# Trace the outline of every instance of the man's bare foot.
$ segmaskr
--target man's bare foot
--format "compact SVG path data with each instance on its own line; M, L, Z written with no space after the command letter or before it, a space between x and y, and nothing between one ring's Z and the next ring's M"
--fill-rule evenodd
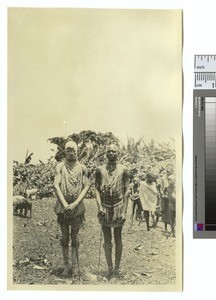
M118 270L114 270L111 276L110 280L111 282L115 282L120 279L120 274Z
M109 280L110 280L113 273L113 269L109 269L108 272L107 272L105 277Z
M72 276L78 277L80 274L79 274L77 266L72 266L71 270L72 274Z
M62 273L63 278L64 277L68 277L70 272L70 268L69 264L67 265L66 265Z

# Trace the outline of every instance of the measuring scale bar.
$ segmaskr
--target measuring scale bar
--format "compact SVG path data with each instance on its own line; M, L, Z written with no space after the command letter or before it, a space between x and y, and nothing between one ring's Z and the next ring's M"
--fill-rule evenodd
M195 55L194 58L194 88L197 89L204 89L209 90L216 89L216 55Z
M194 72L211 72L215 72L216 70L216 55L195 55L194 58Z
M205 231L212 230L216 230L216 97L206 97L205 100Z
M210 91L204 90L194 90L193 127L194 125L193 146L194 150L193 175L194 180L193 181L194 185L193 189L194 207L194 229L193 234L194 238L216 238L216 95L215 90Z
M197 89L205 89L209 90L216 89L216 72L194 72L194 87Z
M216 238L216 55L194 55L194 73L193 110L193 181L193 196L194 210L193 219L194 227L193 234L194 238Z

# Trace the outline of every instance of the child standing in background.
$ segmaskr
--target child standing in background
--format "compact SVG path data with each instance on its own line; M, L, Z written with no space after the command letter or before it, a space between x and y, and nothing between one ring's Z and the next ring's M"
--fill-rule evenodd
M147 231L150 231L149 220L149 214L151 211L154 212L156 211L157 197L157 192L155 180L155 176L152 172L148 172L146 176L146 181L141 181L140 186L139 192L141 205L144 212L144 216L146 221L147 229Z

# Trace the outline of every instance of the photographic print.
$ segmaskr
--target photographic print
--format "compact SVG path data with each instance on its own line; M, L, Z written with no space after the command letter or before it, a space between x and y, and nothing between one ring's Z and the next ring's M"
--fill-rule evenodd
M47 8L8 8L8 228L8 288L18 290L106 290L181 291L182 287L182 56L182 10L146 10Z

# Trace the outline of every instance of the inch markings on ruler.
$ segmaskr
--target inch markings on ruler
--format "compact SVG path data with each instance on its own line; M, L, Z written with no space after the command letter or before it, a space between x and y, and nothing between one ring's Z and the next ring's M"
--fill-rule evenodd
M194 60L194 72L215 72L216 70L216 55L195 55Z
M197 89L216 89L216 55L195 55L194 58L194 88Z

